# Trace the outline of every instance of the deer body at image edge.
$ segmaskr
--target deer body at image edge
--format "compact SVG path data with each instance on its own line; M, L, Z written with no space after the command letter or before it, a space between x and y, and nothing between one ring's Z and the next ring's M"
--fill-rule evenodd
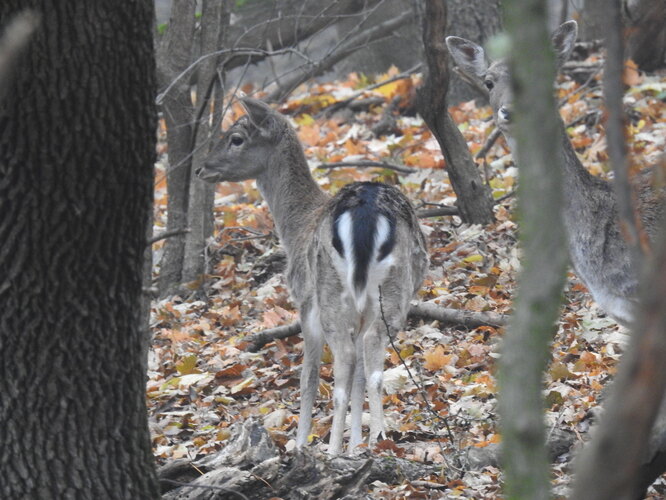
M622 236L618 222L617 203L612 184L589 173L581 163L566 133L564 125L561 121L559 137L553 137L561 146L563 165L563 200L562 214L567 235L570 258L577 275L585 284L599 306L620 323L628 326L633 323L639 276L639 265L631 249ZM487 89L496 124L507 140L510 147L514 150L514 142L511 136L511 85L508 61L500 60L487 64L483 47L465 39L451 36L445 39L450 52L459 68L465 75L482 83ZM664 186L655 181L654 170L646 170L637 175L632 182L639 216L642 226L652 241L664 220L665 197ZM576 21L568 21L560 26L551 36L558 64L562 64L569 56L574 46L577 33Z
M373 444L384 429L382 401L383 372L388 329L392 336L403 327L412 298L420 286L428 266L426 243L411 204L398 189L384 184L367 182L347 184L333 199L322 191L312 176L296 134L287 119L258 100L243 98L243 103L248 113L230 128L198 173L201 178L210 182L254 179L273 216L278 234L287 254L287 282L300 314L304 348L301 378L301 407L296 443L298 447L307 444L314 402L318 389L322 349L325 342L330 346L334 359L334 412L329 448L331 454L341 454L347 408L351 402L351 423L350 450L362 442L361 421L366 387L370 412L369 444Z

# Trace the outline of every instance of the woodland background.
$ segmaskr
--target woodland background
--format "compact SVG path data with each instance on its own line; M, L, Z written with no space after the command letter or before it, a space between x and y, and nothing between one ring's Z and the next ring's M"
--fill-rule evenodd
M442 38L451 33L485 44L503 28L502 3L522 7L523 23L542 23L547 30L572 17L581 25L581 42L556 83L555 96L568 132L585 166L596 175L609 177L602 81L606 54L602 38L610 29L608 1L404 1L176 0L156 24L145 2L122 2L122 6L64 8L37 1L31 6L44 15L16 24L29 42L3 44L0 61L0 162L0 233L3 237L0 346L7 390L0 393L0 465L3 497L78 498L157 498L157 478L164 498L495 498L501 495L504 478L497 406L497 357L516 292L521 259L515 197L519 174L502 138L498 138L482 90L468 87L448 65ZM297 317L281 273L285 263L268 210L252 182L206 186L192 175L223 130L243 112L233 99L242 93L264 98L293 120L318 183L331 193L354 180L377 180L399 185L417 207L430 245L431 269L417 299L421 306L387 354L384 402L389 438L355 457L329 460L319 452L330 426L331 358L325 355L311 447L302 454L294 451L301 341L296 334L262 343L259 332L286 327L295 334ZM553 333L543 388L550 483L515 498L569 497L576 465L571 460L586 442L632 335L598 309L581 283L569 273L557 329ZM623 74L626 145L632 173L661 160L666 140L666 7L661 0L613 2L622 14L626 61ZM655 439L644 454L656 467L620 463L644 488L662 473L663 442ZM152 113L157 103L157 161L151 177ZM2 25L26 5L10 1L0 6ZM647 494L662 499L666 487L659 477ZM152 67L151 43L155 43L157 76L132 70ZM53 51L53 47L75 47L84 40L91 52ZM39 137L39 148L28 148L15 137ZM147 369L147 428L142 381ZM101 40L129 42L111 50ZM152 471L147 429L158 472ZM148 191L154 191L153 209L148 211ZM90 28L70 29L84 19ZM128 268L127 280L113 270ZM46 87L48 99L34 98ZM44 132L33 123L50 124Z

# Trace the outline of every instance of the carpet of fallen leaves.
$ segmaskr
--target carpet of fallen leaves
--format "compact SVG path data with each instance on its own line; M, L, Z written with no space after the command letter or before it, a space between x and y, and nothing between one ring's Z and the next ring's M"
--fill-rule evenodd
M153 335L147 392L154 453L160 463L177 458L194 459L221 449L230 436L229 425L253 415L260 416L280 449L292 450L298 418L298 385L302 345L299 335L272 343L257 353L246 352L248 334L295 321L298 315L288 295L271 218L253 182L217 185L215 234L207 249L213 272L205 278L206 299L193 293L154 302L151 321ZM395 343L399 353L387 349L384 404L389 437L376 452L441 465L441 475L397 486L371 484L371 498L495 498L500 492L501 474L495 462L471 471L458 471L459 458L465 450L497 447L500 440L497 430L495 362L502 331L488 326L468 331L423 321L410 323ZM299 90L279 110L290 116L299 133L314 174L322 188L332 193L350 181L377 180L399 185L419 209L454 204L455 200L438 145L414 109L418 74L363 93L358 99L375 98L372 107L353 112L344 106L334 113L325 112L330 105L344 100L370 84L392 77L391 72L375 80L353 74L345 81L314 84ZM484 227L462 224L455 216L421 219L430 244L431 268L417 299L455 308L509 313L520 259L513 208L517 171L501 137L479 164L497 200L495 224ZM614 373L627 333L599 310L576 277L570 273L558 332L552 343L552 361L545 377L546 417L550 429L573 431L578 446L587 434L603 389ZM608 177L599 74L580 82L562 77L556 89L562 115L581 160L595 175ZM624 102L629 118L628 132L631 161L638 169L653 162L666 145L666 78L633 74ZM493 128L490 109L469 101L449 109L474 154L482 148ZM330 351L325 352L311 445L325 447L331 422L332 365ZM163 158L157 165L155 232L162 232L167 218ZM399 173L388 168L315 168L323 163L360 161L371 160L411 167L414 173ZM570 479L570 453L563 453L552 468L555 494L564 495ZM389 135L375 135L372 130L381 119L387 104L397 96L399 103ZM404 359L428 400L409 376L399 357ZM161 243L155 246L156 263L161 255Z

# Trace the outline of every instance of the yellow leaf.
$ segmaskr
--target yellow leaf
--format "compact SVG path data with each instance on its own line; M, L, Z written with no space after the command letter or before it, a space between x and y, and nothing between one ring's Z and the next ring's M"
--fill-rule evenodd
M255 380L255 376L251 376L240 383L233 386L230 390L231 394L235 394L250 386Z
M197 355L191 354L180 359L176 364L176 368L180 375L202 373L196 368L197 362Z

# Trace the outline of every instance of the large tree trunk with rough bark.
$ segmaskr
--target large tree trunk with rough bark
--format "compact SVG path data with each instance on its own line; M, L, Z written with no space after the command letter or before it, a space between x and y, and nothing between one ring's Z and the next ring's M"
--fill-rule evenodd
M42 21L16 70L5 99L0 105L0 320L0 423L0 497L7 499L102 499L149 499L158 497L146 415L145 390L147 340L139 328L142 264L152 192L155 136L154 69L152 42L153 7L151 2L50 2L34 0L30 4ZM27 5L22 0L4 0L0 4L0 17L4 22Z
M424 79L424 84L419 91L419 111L440 144L446 163L446 167L453 188L458 198L457 203L461 219L468 223L487 224L493 220L493 202L490 189L483 181L476 165L473 160L462 135L447 110L447 102L446 98L449 84L448 53L444 41L447 18L447 6L445 0L426 0L423 24L423 39L427 64L427 75Z

